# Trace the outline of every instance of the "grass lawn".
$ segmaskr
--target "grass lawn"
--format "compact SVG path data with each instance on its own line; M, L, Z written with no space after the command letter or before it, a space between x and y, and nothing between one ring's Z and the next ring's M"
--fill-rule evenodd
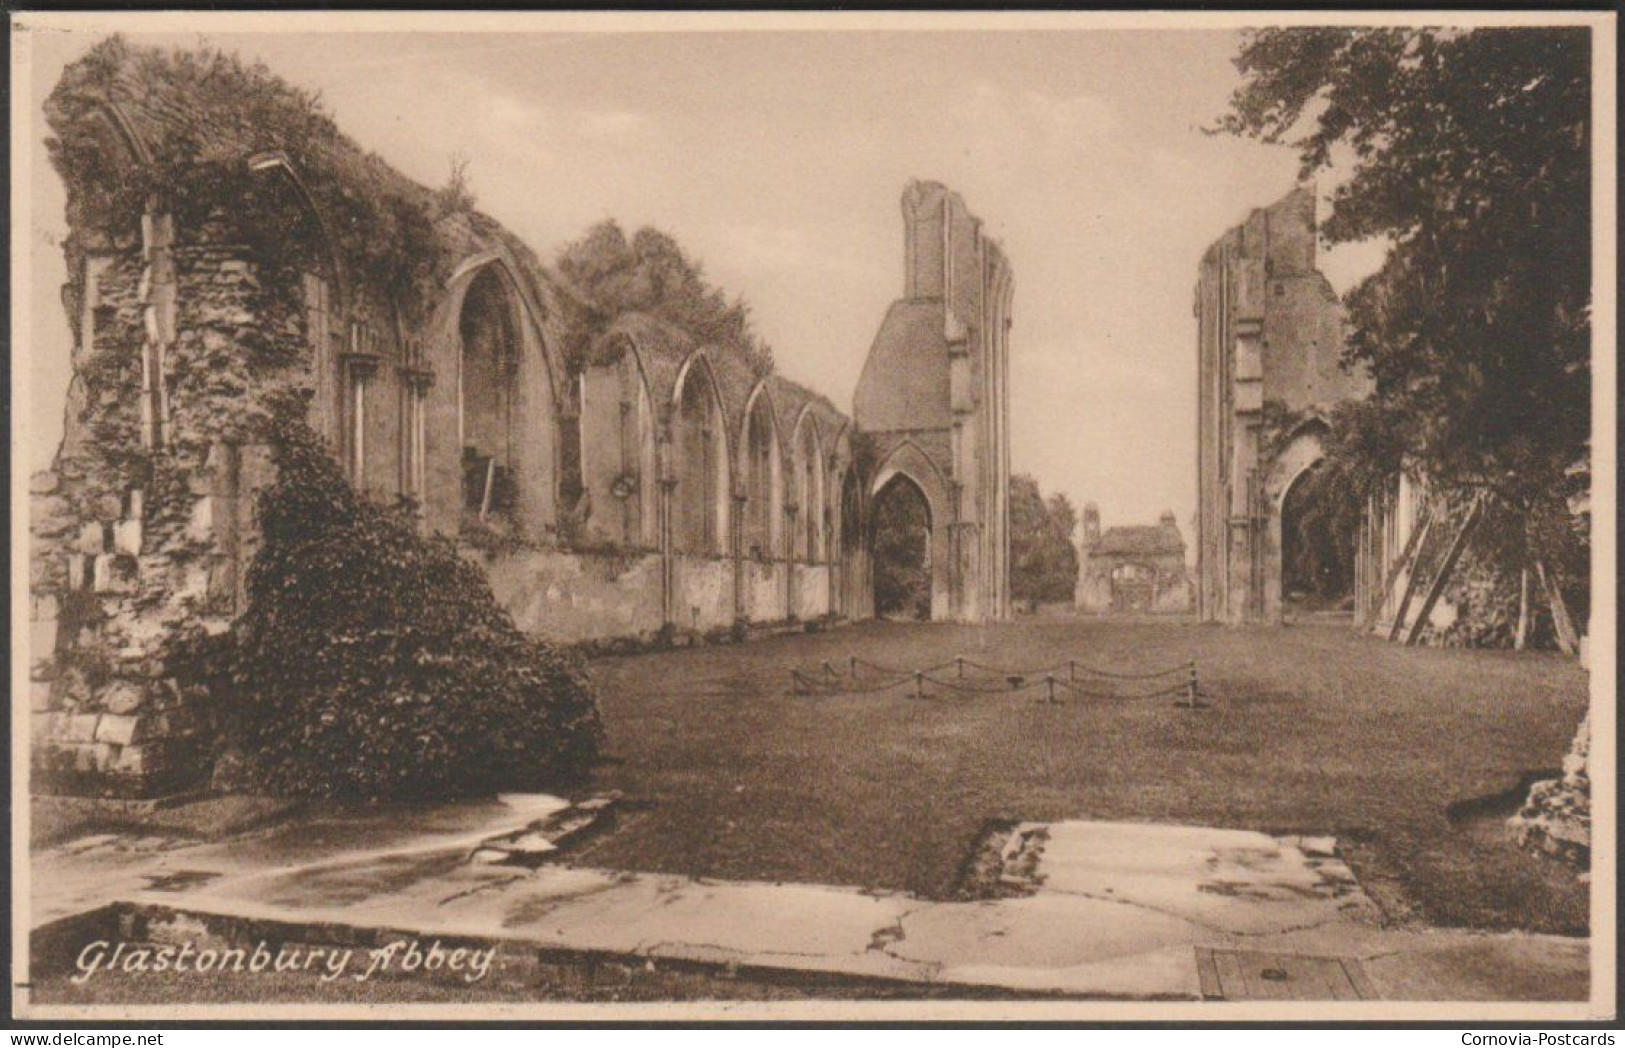
M1588 886L1556 864L1521 853L1494 830L1496 817L1452 823L1445 813L1451 804L1511 790L1525 773L1558 768L1587 702L1587 676L1572 662L1548 655L1406 649L1325 626L1235 630L1174 622L1048 619L984 628L931 624L871 624L824 633L599 661L593 667L608 731L608 759L593 783L647 803L615 831L588 843L572 860L595 865L729 878L838 883L948 897L980 833L990 820L1082 818L1168 822L1338 836L1369 892L1393 918L1440 925L1582 934L1586 930ZM879 695L792 696L787 671L854 653L880 663L913 667L962 655L1022 669L1075 658L1112 671L1151 669L1195 658L1214 709L1176 709L1170 700L1038 702L1036 692L910 699L906 688Z

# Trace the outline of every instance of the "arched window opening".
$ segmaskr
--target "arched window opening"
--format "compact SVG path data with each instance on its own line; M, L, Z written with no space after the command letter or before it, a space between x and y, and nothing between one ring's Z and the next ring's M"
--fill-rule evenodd
M780 455L771 406L765 396L757 396L751 408L746 429L745 487L747 522L745 537L746 554L758 559L768 559L782 555L779 545L779 523L782 512L780 465Z
M726 533L727 468L723 415L708 372L703 370L703 363L697 363L684 379L675 420L674 446L677 481L674 506L674 541L678 552L714 556L724 553Z
M827 521L822 462L822 452L815 426L810 419L799 429L796 454L796 500L800 508L796 546L796 555L810 564L825 560L825 530Z
M494 269L486 269L475 277L465 295L459 320L461 351L458 376L460 445L462 449L464 509L483 520L495 516L511 516L518 503L518 485L515 467L517 382L520 344L513 304Z

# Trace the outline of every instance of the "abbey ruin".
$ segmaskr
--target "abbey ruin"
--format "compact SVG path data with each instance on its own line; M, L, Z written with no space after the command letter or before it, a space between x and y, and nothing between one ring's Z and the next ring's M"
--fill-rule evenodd
M1300 187L1270 206L1256 210L1207 249L1200 265L1194 308L1198 329L1198 418L1197 609L1200 620L1233 623L1281 621L1283 592L1297 580L1282 577L1283 518L1292 514L1294 488L1318 462L1329 409L1340 400L1364 396L1371 389L1367 377L1341 368L1344 342L1342 310L1335 292L1316 266L1316 201L1312 187Z
M263 424L281 399L298 397L359 491L416 508L422 530L457 539L521 627L557 643L682 641L872 616L870 505L909 484L929 506L932 617L972 623L1008 617L1008 340L1012 286L1010 265L959 196L937 183L914 182L904 190L905 284L876 336L851 415L739 350L651 316L621 315L585 347L566 347L559 320L576 292L529 248L487 216L410 181L348 139L296 88L212 55L143 51L113 39L68 69L47 105L54 161L68 188L68 284L62 292L75 337L64 437L52 469L32 478L31 617L33 756L39 790L143 796L166 794L207 778L210 754L193 699L164 662L170 642L189 631L223 632L244 609L244 579L256 548L254 498L272 477Z

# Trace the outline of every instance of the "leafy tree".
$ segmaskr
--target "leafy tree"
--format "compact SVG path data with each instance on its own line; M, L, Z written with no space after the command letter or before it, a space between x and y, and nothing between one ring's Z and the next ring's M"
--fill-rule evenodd
M222 763L227 784L286 794L368 798L439 798L515 789L551 789L586 772L603 734L590 684L576 662L518 630L491 592L482 570L459 554L450 539L420 536L409 513L369 502L353 491L323 440L286 409L272 422L271 445L279 475L257 500L263 540L248 574L249 607L230 632L219 637L187 636L177 641L172 663L184 685L208 694L230 759Z
M1018 473L1010 479L1011 589L1013 599L1035 609L1041 602L1072 601L1079 569L1078 554L1072 540L1078 514L1065 495L1058 493L1045 500L1035 479Z
M773 369L772 349L753 331L747 306L738 297L730 301L723 291L706 282L701 265L686 255L672 237L658 230L645 227L629 239L616 221L607 220L591 228L584 237L564 247L557 259L558 272L570 283L578 299L567 314L566 350L572 360L582 360L588 345L620 316L631 311L649 314L676 326L701 343L725 346L741 352L759 374Z
M1322 233L1332 243L1387 237L1392 246L1382 267L1348 294L1348 362L1369 366L1377 387L1369 407L1343 415L1328 437L1345 483L1328 485L1356 504L1402 462L1448 496L1488 495L1537 555L1571 560L1576 547L1571 504L1589 490L1590 368L1590 44L1584 28L1488 28L1467 30L1408 28L1272 28L1246 34L1235 64L1243 75L1220 129L1297 148L1304 178L1337 165L1352 172L1336 191Z

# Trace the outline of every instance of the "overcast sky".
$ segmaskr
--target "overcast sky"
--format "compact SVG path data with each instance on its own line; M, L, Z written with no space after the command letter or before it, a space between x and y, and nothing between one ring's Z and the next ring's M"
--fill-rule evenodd
M261 58L283 78L318 92L345 132L416 180L440 185L454 153L467 157L478 204L550 260L561 245L604 217L668 230L728 292L744 295L783 372L848 406L870 344L889 303L903 291L900 193L910 178L938 179L960 192L1012 258L1016 284L1011 351L1013 467L1081 504L1096 501L1106 524L1148 523L1170 508L1186 529L1194 508L1195 322L1191 311L1197 262L1204 248L1250 210L1290 191L1297 166L1290 151L1204 134L1236 83L1232 31L1119 30L1029 32L544 34L128 35L135 43L210 44ZM31 469L46 466L59 436L69 334L60 308L62 192L40 149L32 156L36 260L28 365ZM50 31L35 35L33 77L36 142L46 135L38 108L61 71L98 38ZM1329 257L1323 266L1340 292L1371 267L1373 252L1354 249Z

